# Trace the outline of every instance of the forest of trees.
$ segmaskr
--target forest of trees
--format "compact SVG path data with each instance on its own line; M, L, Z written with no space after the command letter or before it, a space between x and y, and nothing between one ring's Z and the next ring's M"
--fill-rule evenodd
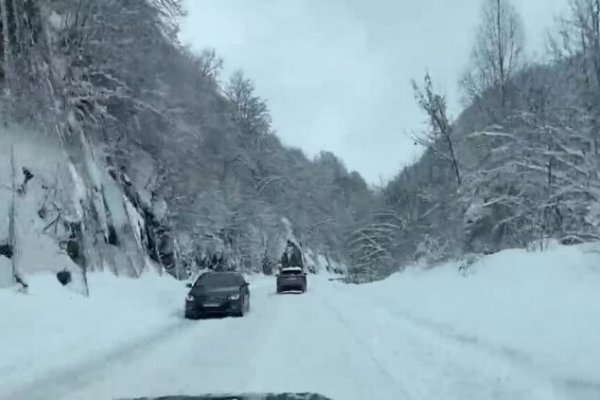
M432 77L426 75L423 83L413 83L417 101L429 123L429 131L415 136L415 141L426 146L426 151L417 163L401 171L383 190L383 202L401 223L394 226L394 240L389 239L389 225L373 220L373 226L381 228L377 249L383 260L375 265L387 264L401 267L423 257L430 263L471 254L488 254L507 248L544 248L551 239L570 244L599 240L600 236L599 202L600 68L600 0L570 0L568 13L550 31L546 62L533 62L525 58L522 20L510 0L484 0L479 27L475 35L469 67L461 81L466 107L456 120L448 121L446 97L435 91ZM386 273L386 269L373 271L378 275Z
M326 151L311 161L299 150L282 146L273 129L267 101L258 95L252 82L239 71L229 78L221 76L222 62L212 49L195 55L177 41L177 22L183 13L179 0L30 0L26 1L4 0L0 1L1 104L3 121L25 125L57 140L65 152L65 163L72 166L86 186L86 195L75 205L68 199L52 213L65 220L66 230L57 234L77 243L75 260L89 271L105 264L108 252L96 251L108 245L123 246L110 222L117 212L106 204L110 184L99 178L98 167L112 177L146 221L145 244L153 259L179 275L183 269L205 266L216 259L220 268L270 272L290 234L306 248L325 256L334 265L347 261L348 244L343 233L352 230L369 212L374 196L359 173L348 171L336 156ZM114 272L137 276L142 264L127 269L120 262L113 262ZM53 214L44 217L52 223Z
M226 268L269 272L279 255L281 244L291 233L303 246L345 265L357 279L381 277L421 259L434 262L471 253L489 253L511 247L525 247L554 238L568 245L600 238L600 179L598 175L600 119L600 0L571 0L570 14L553 32L547 63L530 63L523 51L523 25L510 0L485 0L468 69L461 80L466 106L456 121L448 119L446 98L435 90L435 77L413 82L416 99L429 123L429 131L415 136L415 141L426 148L422 157L381 188L371 188L357 172L348 171L336 156L326 151L311 161L298 149L284 147L273 130L268 104L242 72L222 77L222 61L213 49L195 55L177 41L177 20L183 15L180 0L0 0L0 103L3 121L25 125L58 140L66 158L88 189L80 204L63 205L78 210L79 221L65 220L65 235L77 241L86 257L77 258L84 269L98 269L98 256L90 253L100 242L116 243L109 226L111 211L106 206L105 187L89 161L105 170L146 220L146 251L168 270L205 266L207 259L220 258Z

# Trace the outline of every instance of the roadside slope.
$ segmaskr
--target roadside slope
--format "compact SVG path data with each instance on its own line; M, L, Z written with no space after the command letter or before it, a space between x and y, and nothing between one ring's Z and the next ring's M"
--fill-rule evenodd
M533 374L550 380L558 393L565 393L568 398L581 399L600 399L600 349L599 344L600 320L595 316L600 315L600 256L597 243L577 246L554 246L545 252L528 252L524 250L508 250L481 258L465 271L459 271L459 263L448 263L432 269L410 268L385 280L368 285L350 286L334 283L337 288L353 298L366 299L384 312L442 340L460 344L506 360Z

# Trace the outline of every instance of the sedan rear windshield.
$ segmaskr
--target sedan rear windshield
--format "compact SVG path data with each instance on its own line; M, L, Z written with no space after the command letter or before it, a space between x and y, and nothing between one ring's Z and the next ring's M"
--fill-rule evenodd
M236 274L222 273L207 273L200 276L196 282L194 286L223 287L238 286L242 285L243 281L242 277Z

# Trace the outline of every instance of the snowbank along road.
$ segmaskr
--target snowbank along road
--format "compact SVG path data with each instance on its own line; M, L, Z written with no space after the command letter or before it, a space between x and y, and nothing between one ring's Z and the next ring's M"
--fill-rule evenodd
M182 283L181 300L170 322L130 343L118 346L100 355L41 375L18 387L0 385L0 398L9 400L24 399L107 399L180 394L195 395L210 393L315 392L336 399L525 399L586 399L599 394L595 390L574 392L541 374L517 356L489 348L473 340L450 334L441 329L421 323L395 311L390 298L358 295L357 287L329 281L326 277L312 277L307 294L275 294L274 278L259 278L251 282L252 310L243 318L229 318L188 321L183 319L183 301L186 290Z

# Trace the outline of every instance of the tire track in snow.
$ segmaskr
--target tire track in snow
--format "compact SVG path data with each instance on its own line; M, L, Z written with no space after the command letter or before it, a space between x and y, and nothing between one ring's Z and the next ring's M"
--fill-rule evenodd
M272 296L273 325L264 337L265 341L257 346L258 350L251 362L251 367L254 371L249 392L314 392L336 399L368 399L395 400L403 397L403 393L381 367L369 361L369 355L352 334L347 326L339 321L331 309L324 304L321 298L321 292L330 288L314 279L309 286L308 292L304 294L281 294Z
M337 321L344 326L350 335L364 354L371 362L376 369L393 385L397 388L398 392L401 392L403 399L409 399L408 394L403 388L400 388L399 383L394 376L374 354L375 353L369 350L369 345L360 336L355 333L354 328L343 316L338 309L337 309L324 298L320 296L320 300L323 306L330 310L331 314L335 316Z
M521 370L541 382L546 382L555 387L555 395L565 399L584 400L595 400L600 399L600 382L581 379L577 377L560 376L552 372L542 363L525 353L511 347L495 344L478 336L461 332L452 326L422 317L418 317L404 310L398 310L383 306L381 304L388 304L390 300L380 296L377 302L361 297L361 301L369 304L380 313L388 314L390 318L401 320L411 325L416 329L420 329L442 340L448 340L462 346L482 352L499 359ZM349 295L348 286L338 283L333 284L337 290L342 291Z
M378 310L378 312L387 314L392 318L401 320L409 324L418 329L422 329L433 335L437 336L442 339L446 339L461 345L469 346L488 353L494 356L505 358L521 367L538 373L543 367L537 364L529 357L525 354L515 349L505 346L495 345L482 339L481 337L460 332L453 327L449 325L421 317L418 317L403 310L402 311L381 306L381 304L386 304L391 300L381 297L379 302L367 301L364 297L360 299L364 302L368 302L371 307ZM336 289L346 292L345 288L336 285Z
M204 393L246 393L255 371L246 365L255 356L257 349L261 347L263 335L271 329L271 321L269 317L272 312L267 292L272 287L261 282L253 286L251 312L243 318L226 317L192 321L187 321L193 328L187 329L180 335L174 335L156 343L141 351L93 373L94 378L85 384L76 386L62 399L67 400L97 399L100 392L104 398L132 398L182 394L196 395Z
M112 365L123 361L145 351L149 347L175 335L181 335L192 327L190 321L180 320L165 327L135 342L119 346L109 352L59 370L37 379L22 387L2 396L3 400L20 400L24 399L35 400L60 399L74 389L85 385L97 378L98 372Z
M511 358L504 352L491 351L483 346L478 346L479 342L464 336L451 335L425 324L420 324L402 314L395 313L387 307L389 299L369 299L357 292L352 292L351 287L332 282L331 289L337 293L331 299L344 304L349 309L368 310L370 314L368 320L376 327L368 333L377 338L377 327L398 332L397 343L386 341L389 348L386 354L379 352L379 357L389 362L394 362L391 352L395 358L407 355L410 362L421 360L434 365L431 367L440 369L440 376L448 378L449 392L444 394L447 398L462 398L455 397L458 390L469 391L478 384L477 380L488 383L488 387L481 390L489 390L490 384L498 388L497 393L491 394L494 398L523 399L539 398L544 399L566 398L558 394L553 382L539 372L533 364L515 362L521 358ZM427 374L422 371L413 375L415 379L420 379ZM482 365L479 370L469 363L475 363ZM379 350L371 346L373 355ZM360 339L364 343L368 343L368 339ZM479 398L488 398L480 393ZM532 383L535 388L528 390ZM495 377L495 369L499 370ZM414 349L408 351L406 347ZM378 363L385 364L384 360ZM448 372L445 377L444 371Z

